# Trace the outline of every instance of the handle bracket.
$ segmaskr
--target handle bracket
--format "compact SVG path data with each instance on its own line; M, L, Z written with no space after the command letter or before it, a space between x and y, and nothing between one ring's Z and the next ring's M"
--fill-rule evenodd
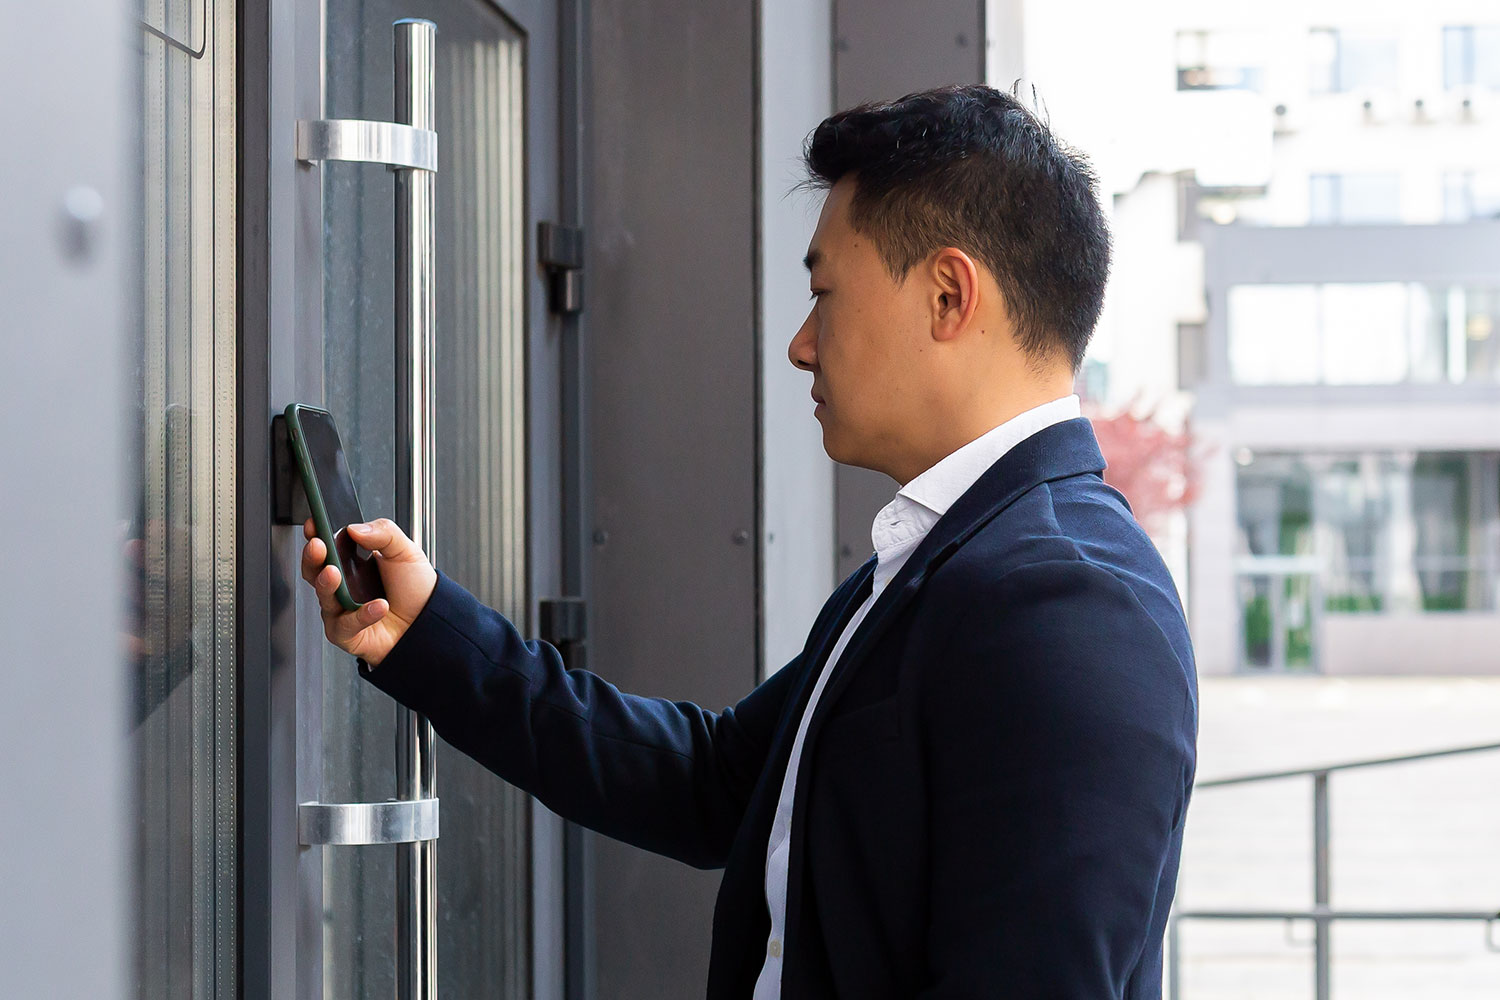
M394 122L340 119L302 120L297 121L296 154L299 161L347 161L383 164L393 169L408 169L435 172L437 168L437 136L434 130Z
M434 798L411 800L394 800L372 803L335 803L305 802L298 805L299 842L304 845L365 845L410 843L436 840L439 832L439 800Z

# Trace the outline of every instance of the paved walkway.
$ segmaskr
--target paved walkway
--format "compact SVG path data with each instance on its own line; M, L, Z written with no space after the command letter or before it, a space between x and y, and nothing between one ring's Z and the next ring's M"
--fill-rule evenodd
M1500 678L1296 678L1207 678L1201 683L1200 780L1500 741ZM1331 779L1332 897L1335 907L1500 911L1500 750L1475 755L1336 774ZM1189 812L1179 899L1184 908L1305 908L1312 904L1312 779L1302 778L1250 786L1200 790ZM1333 997L1339 1000L1494 1000L1500 997L1500 954L1486 949L1483 924L1338 924L1334 930ZM1261 923L1182 925L1182 1000L1295 1000L1313 997L1310 924Z

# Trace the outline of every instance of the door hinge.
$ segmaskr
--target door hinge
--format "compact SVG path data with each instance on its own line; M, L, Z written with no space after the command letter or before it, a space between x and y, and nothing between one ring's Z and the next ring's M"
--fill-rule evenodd
M567 315L576 314L583 309L583 285L582 278L584 229L542 221L539 225L538 254L540 263L547 269L549 277L549 307L552 312Z
M580 597L559 597L540 600L539 605L539 637L558 649L568 670L584 667L584 659L587 621L585 600Z

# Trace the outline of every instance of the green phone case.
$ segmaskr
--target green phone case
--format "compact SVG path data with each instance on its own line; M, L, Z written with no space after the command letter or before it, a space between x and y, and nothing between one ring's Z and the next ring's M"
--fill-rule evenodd
M289 433L289 441L313 518L317 534L325 544L326 553L325 566L332 565L339 569L341 580L335 596L346 611L355 611L364 606L354 600L347 587L347 572L340 562L334 542L334 530L330 522L323 496L312 468L312 461L303 437L299 413L309 411L324 413L328 411L298 403L291 403L285 408L284 413Z

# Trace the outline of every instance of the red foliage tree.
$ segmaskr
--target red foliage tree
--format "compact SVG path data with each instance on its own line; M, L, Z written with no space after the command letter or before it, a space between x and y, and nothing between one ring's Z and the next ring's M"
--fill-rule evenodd
M1088 413L1108 467L1104 474L1104 480L1126 497L1138 521L1149 531L1159 530L1168 514L1185 508L1196 499L1199 486L1199 447L1188 426L1180 432L1168 431L1157 419L1159 406L1154 405L1142 411L1136 402L1112 415L1105 415L1092 406Z

